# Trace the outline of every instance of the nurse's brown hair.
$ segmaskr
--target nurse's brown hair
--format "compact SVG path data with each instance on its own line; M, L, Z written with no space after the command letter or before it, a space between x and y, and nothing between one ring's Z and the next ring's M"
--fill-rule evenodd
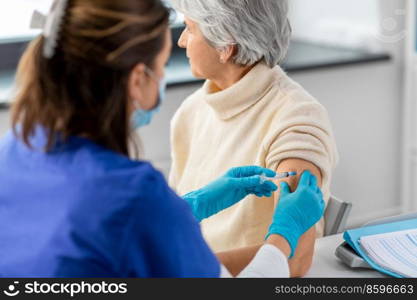
M42 55L45 39L42 35L30 43L19 64L17 76L17 94L14 100L12 115L12 122L15 133L30 147L30 138L37 126L43 126L48 134L47 151L52 149L59 132L59 137L80 136L85 137L105 147L125 155L129 155L129 147L132 133L128 110L128 78L133 68L139 63L143 63L152 68L155 58L163 48L169 21L169 9L159 0L69 0L61 28L54 56L49 60Z

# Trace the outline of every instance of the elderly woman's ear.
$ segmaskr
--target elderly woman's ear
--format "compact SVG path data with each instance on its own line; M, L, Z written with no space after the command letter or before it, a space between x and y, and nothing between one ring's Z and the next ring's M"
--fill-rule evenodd
M224 64L228 62L235 56L237 49L236 45L230 45L221 50L219 50L220 54L220 63Z

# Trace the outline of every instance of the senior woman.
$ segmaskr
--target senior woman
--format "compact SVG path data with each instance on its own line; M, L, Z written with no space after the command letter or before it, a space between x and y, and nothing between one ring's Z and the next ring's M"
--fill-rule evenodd
M194 77L206 79L204 86L184 101L172 121L171 136L173 165L170 176L170 185L180 193L184 194L206 184L231 167L248 164L255 164L278 171L295 171L300 175L305 168L318 177L325 199L329 198L332 173L338 159L336 147L328 115L324 107L298 84L289 78L278 65L284 58L290 43L291 29L288 17L288 2L283 0L172 0L173 7L184 14L186 27L179 40L179 46L186 49ZM237 274L245 264L239 257L252 258L262 243L279 197L278 192L266 200L250 196L238 204L202 222L205 238L229 270ZM323 234L323 221L309 231L301 238L299 248L290 263L292 276L303 276L311 265L315 239ZM297 187L299 176L287 180L293 190Z

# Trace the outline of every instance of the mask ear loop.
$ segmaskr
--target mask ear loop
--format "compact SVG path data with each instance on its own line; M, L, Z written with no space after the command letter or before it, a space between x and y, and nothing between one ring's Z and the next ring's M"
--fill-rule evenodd
M158 89L158 101L156 105L156 107L158 107L160 106L162 101L161 100L161 84L164 79L159 79L155 72L152 69L145 65L145 73L153 79L159 88Z
M149 68L149 67L145 65L145 70L144 68L145 73L151 77L158 85L160 81L160 80L153 70Z
M149 77L153 79L158 86L160 86L161 81L152 69L145 65L145 67L144 71ZM140 110L143 111L145 110L141 107L140 102L137 98L136 100L133 100L133 106L136 110ZM158 94L159 92L158 99L158 103L156 104L157 108L161 103L161 94L160 96L161 91L159 89Z
M43 35L45 39L43 50L43 56L48 59L50 59L54 56L56 48L58 44L59 38L59 34L61 31L66 12L68 5L69 0L55 0L48 15L45 15L39 11L35 10L32 16L30 27L32 29L41 29Z
M143 108L141 106L139 99L134 99L133 102L133 106L135 110L143 110Z

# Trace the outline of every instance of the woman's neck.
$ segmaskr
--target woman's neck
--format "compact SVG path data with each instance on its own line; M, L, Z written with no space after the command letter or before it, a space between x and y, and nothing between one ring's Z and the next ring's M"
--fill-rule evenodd
M218 92L226 89L232 86L243 78L246 74L250 72L255 65L247 66L240 66L233 64L226 64L222 70L218 72L215 78L211 78L212 83L211 92Z

